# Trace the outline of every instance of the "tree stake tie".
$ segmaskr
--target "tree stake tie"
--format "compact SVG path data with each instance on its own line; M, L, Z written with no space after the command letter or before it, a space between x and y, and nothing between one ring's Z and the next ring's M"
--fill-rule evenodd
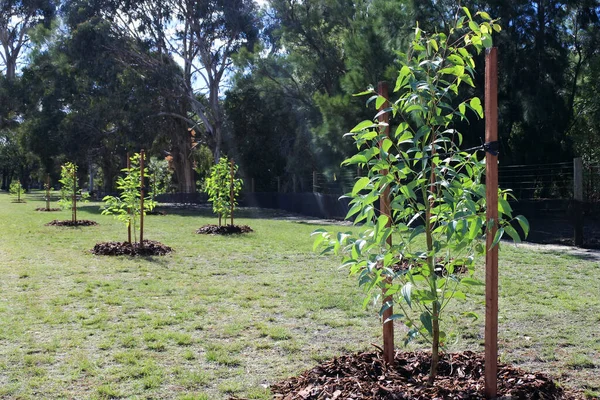
M485 152L489 153L494 156L498 156L499 152L500 142L496 140L496 141L485 142L482 146L482 148Z

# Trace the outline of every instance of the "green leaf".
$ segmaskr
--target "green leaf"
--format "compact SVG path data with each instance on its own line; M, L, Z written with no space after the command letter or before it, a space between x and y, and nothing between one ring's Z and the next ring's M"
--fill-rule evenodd
M498 211L503 214L509 217L512 217L512 208L508 202L508 201L501 197L499 197L498 200Z
M429 334L433 336L432 320L431 315L429 312L423 312L420 316L420 320L423 325L424 329L425 328Z
M471 19L472 21L472 17L470 12L468 8L463 6L462 9L470 21Z
M519 215L515 217L515 218L519 223L524 233L525 238L527 237L530 230L530 227L528 221L524 216L520 215Z
M374 92L373 88L371 88L369 89L359 93L353 94L353 96L358 97L356 96L361 96L369 94L373 94Z
M364 120L355 126L350 132L353 133L362 131L367 129L376 127L378 125L372 122L374 121L368 120Z
M469 103L470 107L478 114L480 118L483 118L483 109L481 104L481 100L477 97L475 97L471 99Z
M491 18L488 13L483 11L480 11L476 13L476 15L480 15L482 19L489 21L491 21Z
M478 33L480 32L480 28L478 24L473 21L470 21L469 24L469 28L474 32Z
M505 232L512 238L515 243L520 243L521 241L521 239L519 235L515 229L511 226L509 225L505 225L504 228Z
M404 315L402 314L393 314L393 315L386 319L384 322L385 323L399 319L403 319L404 317Z
M504 233L504 228L499 228L496 233L493 241L489 249L487 250L490 250L496 246L500 241Z
M381 145L381 149L386 153L388 153L390 148L392 147L393 143L389 138L385 138L382 143Z
M378 110L386 103L387 99L385 97L378 95L376 101L376 109Z
M460 283L463 284L473 286L483 286L486 284L481 281L473 278L467 277L460 279Z
M411 282L407 282L401 289L401 293L403 297L407 303L410 308L412 308L412 298L411 300L412 292L412 284Z
M477 313L470 311L468 312L464 312L462 315L466 317L473 318L474 321L478 319L479 319L479 315Z
M367 177L361 177L355 184L352 191L352 196L357 196L359 192L363 189L370 183L370 179Z

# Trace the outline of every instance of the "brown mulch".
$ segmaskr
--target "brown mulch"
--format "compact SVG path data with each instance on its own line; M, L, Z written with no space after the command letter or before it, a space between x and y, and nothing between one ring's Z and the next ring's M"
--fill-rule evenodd
M153 209L155 210L150 211L146 211L146 215L159 215L163 216L168 214L164 211Z
M77 220L73 222L72 220L54 220L44 225L49 226L65 226L70 227L87 226L91 226L98 225L98 223L94 221L88 220Z
M119 242L103 242L95 245L91 252L96 255L102 255L117 256L121 255L138 256L159 256L166 255L174 250L170 247L165 245L157 241L147 240L143 240L144 245L142 248L139 243Z
M389 367L383 362L381 353L368 352L341 356L325 362L295 377L274 384L271 389L275 399L286 400L336 399L341 400L353 399L428 400L466 400L484 399L484 358L483 354L466 351L459 353L446 354L441 357L438 375L433 386L427 385L430 365L430 353L422 352L400 352L396 353L394 366ZM498 397L514 399L549 400L585 399L581 393L569 391L559 387L548 377L540 373L530 373L511 366L498 364Z
M220 226L209 224L203 226L196 231L196 233L201 234L217 234L224 235L245 233L254 232L249 226L245 225L224 225Z
M61 209L59 208L51 208L39 207L41 208L36 208L35 211L50 212L61 211Z

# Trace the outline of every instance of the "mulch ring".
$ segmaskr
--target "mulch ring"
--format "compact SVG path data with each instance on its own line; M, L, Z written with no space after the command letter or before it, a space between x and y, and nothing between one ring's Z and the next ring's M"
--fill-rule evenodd
M144 246L141 248L139 243L120 242L103 242L95 245L91 252L96 255L102 255L117 256L122 255L137 256L135 255L144 256L159 256L166 255L174 250L170 247L165 245L157 241L147 240L143 240Z
M196 233L201 234L215 234L224 235L245 233L254 232L249 226L245 225L224 225L220 226L209 224L203 226L196 231Z
M433 386L427 386L430 364L430 353L422 352L400 352L396 353L394 366L389 367L383 362L381 353L368 352L356 354L344 355L323 363L297 377L289 378L272 386L271 391L276 399L282 400L339 399L388 399L435 400L484 399L484 358L483 354L466 351L459 353L446 354L441 357L437 377ZM514 367L498 364L498 397L505 399L576 400L585 399L581 393L569 391L559 387L548 377L540 373L530 373Z
M164 211L160 210L153 209L155 210L147 211L146 210L146 215L159 215L163 216L168 214Z
M35 211L48 212L62 211L61 210L60 208L51 208L39 207L41 208L36 208Z
M54 220L44 225L49 226L65 226L70 227L87 226L91 226L98 225L98 223L94 221L88 220L78 220L74 221L70 220Z

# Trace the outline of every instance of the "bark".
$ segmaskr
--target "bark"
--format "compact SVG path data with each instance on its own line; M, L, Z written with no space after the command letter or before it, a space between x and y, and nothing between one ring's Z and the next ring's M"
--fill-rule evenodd
M171 155L173 158L173 165L175 169L175 175L177 179L177 191L181 193L194 193L196 190L195 176L193 166L193 161L191 157L191 141L187 126L184 121L176 120L173 125L173 129L170 130L171 144Z

